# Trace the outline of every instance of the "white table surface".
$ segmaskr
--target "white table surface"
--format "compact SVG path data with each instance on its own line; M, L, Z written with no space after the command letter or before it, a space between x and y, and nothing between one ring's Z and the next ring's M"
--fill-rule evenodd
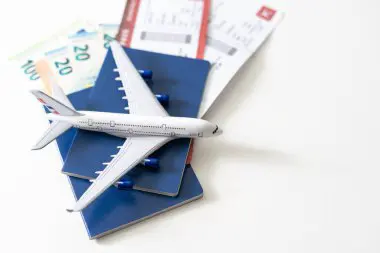
M37 113L39 106L24 86L15 83L14 73L1 64L0 135L1 172L0 179L0 252L194 252L289 252L293 253L362 252L380 252L380 161L379 157L380 133L380 2L375 0L353 1L272 0L268 2L286 11L286 17L265 46L240 71L206 117L223 127L225 133L219 138L196 141L193 165L206 194L203 199L151 219L98 240L89 241L79 214L69 214L64 210L74 201L66 178L60 172L60 160L53 144L38 152L31 152L30 148L46 128L43 116ZM119 21L124 5L124 1L45 1L41 0L27 1L2 1L0 9L1 59L28 46L32 42L79 17L90 18L101 21ZM248 8L252 0L238 1Z

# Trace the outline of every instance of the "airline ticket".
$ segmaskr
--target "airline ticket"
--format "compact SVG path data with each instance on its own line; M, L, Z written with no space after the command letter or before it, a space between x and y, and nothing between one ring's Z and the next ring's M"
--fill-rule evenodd
M260 46L276 27L282 19L284 14L277 10L267 6L259 4L254 8L247 9L242 6L238 6L233 1L217 0L212 1L211 16L209 22L204 59L209 61L212 65L204 93L199 115L200 118L205 114L222 91L241 67Z
M193 58L203 58L207 29L207 25L209 12L210 0L162 0L158 1L150 0L129 0L126 5L118 34L116 39L124 46L144 50Z

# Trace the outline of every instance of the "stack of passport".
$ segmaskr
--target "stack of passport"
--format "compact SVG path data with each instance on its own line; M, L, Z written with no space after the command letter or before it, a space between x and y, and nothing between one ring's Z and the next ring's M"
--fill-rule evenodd
M177 139L167 144L150 156L160 160L160 169L153 169L142 166L138 166L124 176L135 183L132 190L122 190L112 186L91 204L82 211L83 220L90 239L98 238L105 235L202 197L203 190L191 166L186 161L190 147L191 139ZM166 55L131 49L124 49L137 69L153 70L153 79L146 81L154 94L168 94L170 99L166 109L171 116L186 117L197 117L210 65L207 61ZM89 180L96 178L96 171L101 171L117 152L117 147L122 145L123 139L105 134L75 129L71 129L57 139L58 147L64 163L62 171L68 176L75 198L79 198L91 184ZM77 110L83 110L122 113L127 113L125 109L127 101L122 99L124 91L117 90L118 84L115 78L118 74L113 71L116 67L112 54L108 52L94 87L71 94L69 98Z

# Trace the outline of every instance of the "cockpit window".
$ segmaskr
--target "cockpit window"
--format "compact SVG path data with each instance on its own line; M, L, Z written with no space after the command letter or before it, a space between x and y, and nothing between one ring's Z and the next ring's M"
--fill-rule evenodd
M211 133L215 134L218 130L218 126L216 124L216 127L214 131Z

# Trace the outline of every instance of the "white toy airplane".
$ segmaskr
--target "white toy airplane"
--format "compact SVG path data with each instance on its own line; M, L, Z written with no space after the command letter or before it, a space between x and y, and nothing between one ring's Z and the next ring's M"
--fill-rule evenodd
M171 117L162 106L133 65L123 49L117 42L112 42L111 48L117 67L122 85L119 89L124 90L129 107L129 114L83 111L76 111L73 106L60 87L52 81L52 94L53 98L38 90L33 90L32 93L52 112L46 116L53 122L46 132L33 148L34 150L43 148L71 127L92 131L103 132L126 139L116 156L112 160L93 182L87 190L80 198L72 209L68 209L69 212L82 210L86 207L109 187L114 184L124 175L152 153L168 142L176 138L195 138L221 135L222 131L218 126L202 119L179 117Z

